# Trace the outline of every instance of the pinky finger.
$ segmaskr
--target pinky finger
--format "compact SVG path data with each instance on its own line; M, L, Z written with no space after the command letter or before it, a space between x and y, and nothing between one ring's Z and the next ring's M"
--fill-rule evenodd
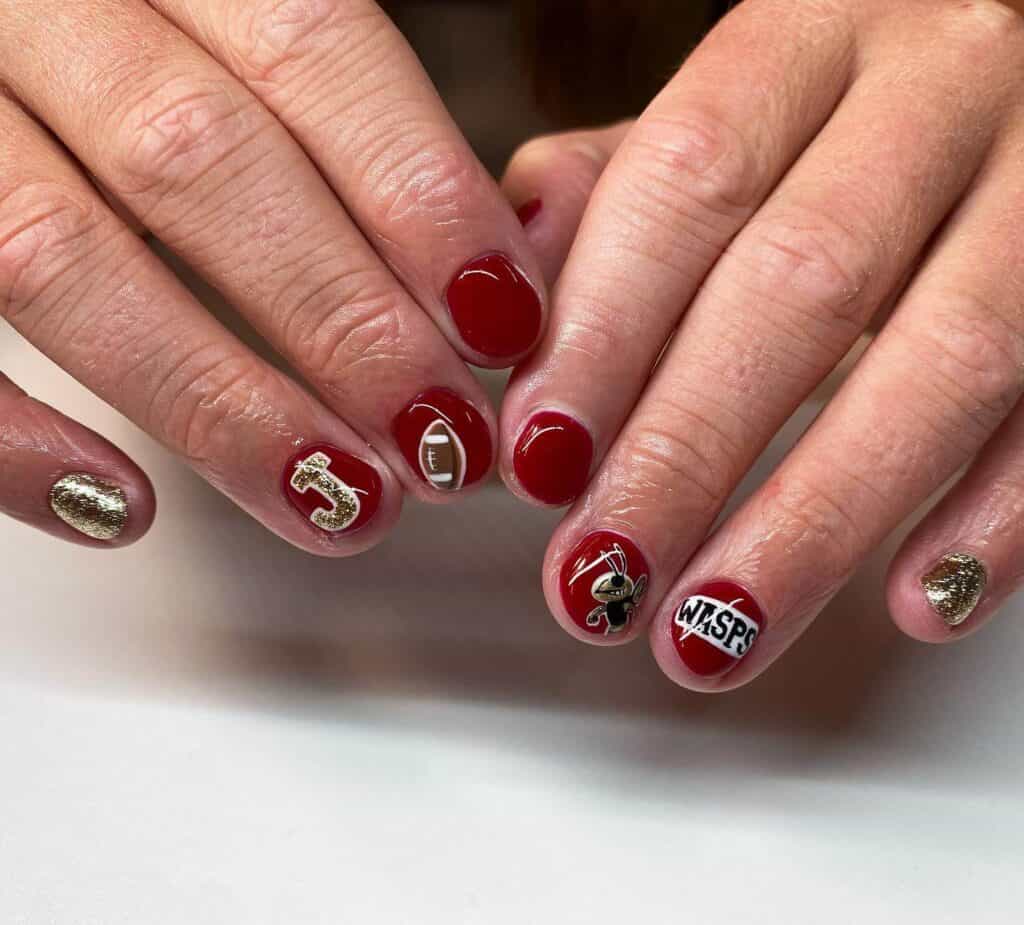
M633 124L629 121L598 129L573 131L536 137L520 147L510 161L501 183L503 192L515 207L540 264L547 285L553 286L568 255L590 198L606 166Z
M126 455L96 433L24 393L5 376L0 376L0 512L62 539L98 548L127 546L143 536L150 527L155 513L155 499L149 479Z
M1024 582L1024 404L1019 405L961 479L906 540L890 567L887 594L890 610L897 625L911 637L928 642L947 642L971 633L992 617L1002 602Z

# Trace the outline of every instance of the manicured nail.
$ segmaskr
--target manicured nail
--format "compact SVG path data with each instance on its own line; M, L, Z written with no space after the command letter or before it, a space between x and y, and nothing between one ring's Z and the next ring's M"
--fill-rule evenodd
M742 587L730 581L715 581L702 586L684 600L676 612L671 629L676 650L681 660L691 672L704 677L719 677L730 670L749 653L765 623L763 613L750 593Z
M921 579L921 584L930 605L949 627L956 627L965 622L977 606L987 584L987 573L982 561L967 553L954 553L945 556L928 572Z
M473 260L462 269L448 287L446 298L450 313L463 339L468 346L486 356L500 359L519 355L532 347L540 332L542 313L538 294L522 272L501 254L488 254Z
M127 521L127 501L123 490L117 486L86 473L73 473L64 476L51 487L49 494L49 504L56 515L77 531L94 539L107 541L115 539L122 531Z
M649 581L647 564L642 554L628 538L611 531L598 531L587 535L567 558L560 572L560 586L563 603L571 619L586 633L606 636L626 632L635 620Z
M513 467L516 478L525 491L538 500L548 505L564 505L574 500L585 488L590 471L593 452L593 442L587 430L573 418L556 411L540 411L532 416L519 437L513 455Z
M285 467L282 478L283 491L293 506L316 527L325 532L334 534L358 529L370 520L378 508L382 493L382 480L375 468L362 460L328 444L313 444L305 447L291 458Z
M543 204L541 198L535 198L526 202L518 208L517 213L520 222L524 227L531 223L542 211Z
M490 431L484 418L473 405L450 390L435 388L421 394L396 416L393 422L393 431L400 449L411 467L422 480L438 491L454 491L479 481L490 469L493 452Z

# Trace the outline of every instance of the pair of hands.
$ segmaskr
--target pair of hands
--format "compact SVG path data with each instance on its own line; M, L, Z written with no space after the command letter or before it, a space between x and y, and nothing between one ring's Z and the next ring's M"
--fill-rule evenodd
M511 489L528 500L573 506L554 534L544 564L545 593L557 620L577 638L622 644L647 631L662 670L688 688L721 691L747 682L783 653L880 541L968 462L968 472L908 539L890 571L889 606L906 633L932 642L961 637L989 616L1024 573L1024 411L1024 280L1017 240L1024 207L1024 20L996 0L746 0L716 28L636 123L534 140L519 150L499 188L473 156L399 32L369 0L0 0L0 304L6 319L41 351L172 450L269 529L310 552L343 557L374 546L395 523L404 491L428 502L448 503L498 465ZM97 546L130 544L149 528L155 505L148 479L117 447L3 381L0 509L56 535ZM722 505L776 431L883 311L886 323L836 397L768 481L708 538ZM144 244L137 231L148 228L217 288L302 378L290 379L217 324ZM464 361L487 367L517 366L498 420Z

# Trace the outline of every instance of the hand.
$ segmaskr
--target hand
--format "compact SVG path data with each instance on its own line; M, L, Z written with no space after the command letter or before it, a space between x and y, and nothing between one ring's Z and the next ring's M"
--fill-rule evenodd
M544 571L547 601L564 628L581 639L602 644L629 641L648 627L658 664L677 683L709 692L734 688L754 678L787 649L883 538L968 462L968 472L908 539L892 567L888 595L893 618L909 635L932 642L960 638L987 619L1024 574L1024 409L1024 283L1019 246L1024 196L1024 20L998 2L746 0L717 27L635 125L532 142L512 161L504 187L516 203L541 198L528 228L550 277L557 273L577 222L581 223L553 297L552 324L538 351L517 371L502 412L502 473L519 495L549 503L576 502L550 542ZM838 394L770 479L710 536L706 536L724 503L772 436L878 317L893 312Z
M407 44L375 3L360 0L0 0L0 79L10 91L0 98L0 307L10 323L44 353L175 452L260 521L294 544L317 554L347 555L377 543L397 517L403 488L426 501L443 501L481 479L492 466L494 415L461 357L484 366L508 366L531 349L542 328L541 276L514 213L458 132ZM153 518L153 495L143 472L102 438L28 398L3 379L0 509L62 537L96 545L118 545L139 538ZM302 385L278 371L216 323L129 228L132 219L151 231L220 291L301 376Z

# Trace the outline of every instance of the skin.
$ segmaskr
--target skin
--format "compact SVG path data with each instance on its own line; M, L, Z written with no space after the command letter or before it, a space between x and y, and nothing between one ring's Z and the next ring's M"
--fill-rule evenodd
M746 0L717 26L636 123L534 140L512 159L503 187L514 203L541 197L545 207L527 229L554 290L551 327L536 353L517 370L502 411L503 475L518 494L510 453L524 424L538 408L564 409L589 429L597 450L590 484L556 530L544 561L545 590L551 610L568 632L593 643L565 614L557 578L564 557L592 529L620 530L642 548L652 571L646 600L631 631L609 641L617 645L647 632L659 665L672 680L693 690L724 691L753 680L790 646L882 540L966 465L967 472L909 538L891 568L888 596L894 621L912 637L937 643L957 639L981 626L1024 575L1021 453L1024 449L1024 281L1017 242L1024 205L1024 18L997 1ZM751 653L721 678L709 679L692 674L674 652L672 617L685 595L711 579L729 579L751 590L767 621ZM712 533L712 524L745 472L788 417L850 350L875 319L882 328L837 395L768 481ZM919 580L936 561L953 550L975 553L989 570L988 589L969 621L952 631L928 605Z
M442 300L448 283L467 262L484 253L503 252L542 291L542 275L514 212L458 132L410 48L375 3L358 0L0 0L0 252L0 313L35 346L182 458L269 529L311 553L345 556L377 544L395 522L404 491L435 504L454 497L425 486L404 460L392 434L392 419L427 388L450 388L477 407L494 433L496 417L464 360L487 366L509 365L478 354L462 341ZM377 516L355 534L326 535L295 514L278 487L284 464L302 442L328 442L377 468L384 492ZM133 539L144 533L153 515L152 493L142 474L102 439L36 406L19 419L19 441L48 447L35 461L0 459L22 477L5 481L0 506L39 526L38 486L73 455L66 442L45 439L58 426L88 444L91 470L117 477L131 495ZM299 376L289 379L217 324L135 234L147 228L226 297Z

